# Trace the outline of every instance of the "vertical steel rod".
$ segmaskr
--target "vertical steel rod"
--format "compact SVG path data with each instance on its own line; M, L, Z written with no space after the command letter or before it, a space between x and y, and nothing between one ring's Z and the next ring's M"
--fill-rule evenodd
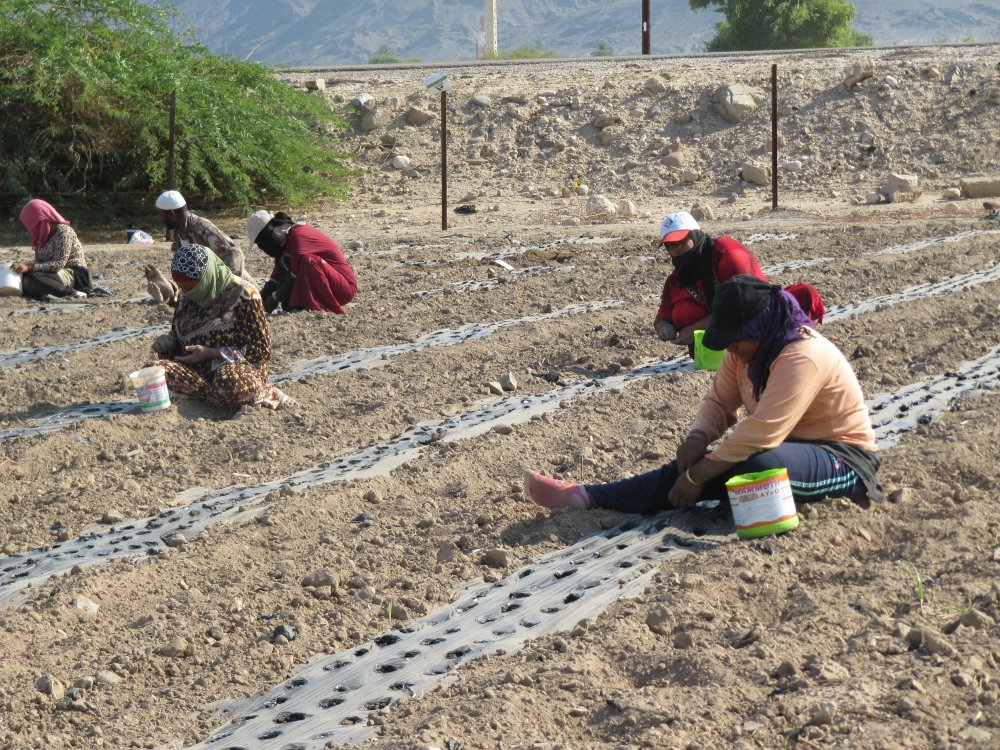
M651 12L650 8L651 0L642 0L642 55L650 55L651 21Z
M778 157L777 92L777 64L772 64L771 75L771 136L772 150L771 159L772 181L772 210L778 209Z
M447 91L441 91L441 197L441 226L442 230L446 230L447 228Z
M168 130L166 183L164 189L174 189L175 138L176 100L176 89L170 95L169 123Z

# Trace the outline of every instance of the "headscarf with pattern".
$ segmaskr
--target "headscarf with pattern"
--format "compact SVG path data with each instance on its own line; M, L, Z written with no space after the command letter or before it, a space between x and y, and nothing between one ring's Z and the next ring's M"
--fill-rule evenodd
M233 277L232 272L218 256L206 247L194 244L180 246L174 255L171 266L171 275L175 282L192 281L196 282L195 287L184 291L184 295L202 307L208 307L231 282Z
M46 201L39 199L33 199L25 205L20 213L20 220L26 228L31 233L33 250L37 250L43 247L51 235L54 225L63 224L69 226L70 222L63 217Z

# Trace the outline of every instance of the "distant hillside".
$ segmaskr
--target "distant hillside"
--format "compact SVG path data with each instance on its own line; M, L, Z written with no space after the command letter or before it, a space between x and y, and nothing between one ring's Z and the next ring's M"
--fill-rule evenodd
M479 0L174 0L184 22L194 28L213 51L273 64L304 65L342 65L364 63L381 45L387 45L400 56L430 62L474 60L484 2ZM616 55L641 53L641 2L637 0L499 0L498 36L501 49L511 49L526 44L552 50L562 57L588 56L602 40L608 42ZM855 3L859 10L854 28L873 36L879 45L971 41L1000 41L1000 14L995 0L883 0L877 3ZM721 16L711 12L691 12L688 0L657 0L652 3L652 52L656 54L701 51ZM152 5L167 4L149 0Z

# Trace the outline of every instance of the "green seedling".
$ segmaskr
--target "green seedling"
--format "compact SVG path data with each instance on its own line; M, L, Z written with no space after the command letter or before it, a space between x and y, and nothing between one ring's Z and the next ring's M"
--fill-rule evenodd
M392 621L393 617L392 616L392 603L391 601L387 603L387 616L389 621Z
M915 585L918 604L921 611L923 610L923 606L926 598L925 593L924 583L921 575L914 564L907 560L904 562Z

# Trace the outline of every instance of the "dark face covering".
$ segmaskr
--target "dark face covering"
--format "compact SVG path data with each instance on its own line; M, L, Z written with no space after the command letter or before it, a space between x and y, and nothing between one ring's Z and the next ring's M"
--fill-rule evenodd
M685 287L693 286L699 280L703 281L709 297L708 304L711 304L711 298L714 294L714 284L712 276L712 252L714 244L704 232L693 229L690 233L690 238L694 244L694 248L681 256L671 257L671 262L677 270L680 284Z
M283 242L278 240L275 236L271 227L265 227L261 231L256 239L257 246L267 255L275 259L279 258L283 252Z

